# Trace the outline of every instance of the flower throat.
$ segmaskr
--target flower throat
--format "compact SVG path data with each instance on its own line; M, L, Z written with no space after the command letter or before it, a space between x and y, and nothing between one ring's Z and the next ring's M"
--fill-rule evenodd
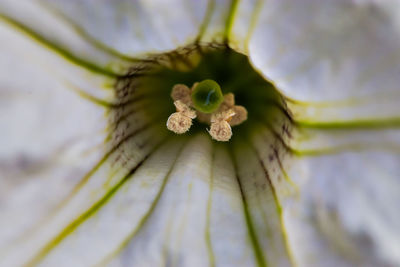
M276 119L286 112L285 100L274 87L253 69L246 56L233 51L225 46L217 47L206 46L202 47L196 45L164 54L155 56L136 65L125 77L121 78L117 87L117 92L124 98L140 99L141 104L147 107L142 109L145 117L159 127L159 131L168 134L183 136L192 135L198 132L208 132L211 138L217 141L227 142L234 138L244 138L247 133L254 130L258 125L273 124Z

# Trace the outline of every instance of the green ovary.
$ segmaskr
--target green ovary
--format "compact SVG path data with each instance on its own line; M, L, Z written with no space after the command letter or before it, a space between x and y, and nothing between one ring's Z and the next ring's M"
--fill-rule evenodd
M197 84L193 90L191 97L194 107L199 111L206 113L212 113L218 109L224 98L220 87L215 81L207 79Z

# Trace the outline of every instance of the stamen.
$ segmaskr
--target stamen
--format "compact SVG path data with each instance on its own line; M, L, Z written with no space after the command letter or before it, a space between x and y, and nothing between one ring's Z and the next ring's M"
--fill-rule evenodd
M229 122L230 126L234 126L238 125L247 120L247 111L243 106L235 105L235 101L234 94L230 93L229 93L225 95L224 96L224 101L221 105L219 111L223 111L225 110L232 109L233 110L235 114Z
M182 101L178 100L174 102L174 104L177 110L178 111L170 115L167 121L167 128L172 131L178 134L182 134L188 131L190 128L192 124L192 119L196 118L196 112L192 110L185 104Z
M229 121L229 123L232 127L238 125L247 120L247 116L248 116L247 110L243 106L235 105L235 103L234 94L230 93L228 93L224 95L224 101L222 102L218 111L219 112L225 111L232 108L235 113L234 117ZM211 115L213 114L209 114L198 112L197 117L198 121L208 124L212 123L211 122Z
M179 100L181 101L188 106L192 106L191 93L191 89L189 89L186 85L182 84L176 84L173 88L171 94L172 99L175 101Z
M231 109L228 110L219 112L218 112L212 115L211 118L211 125L210 130L208 130L209 134L213 137L212 138L218 141L229 141L232 136L232 130L230 124L228 123L232 118L235 114L235 112Z
M221 141L229 141L232 136L232 131L231 126L236 126L247 120L247 111L243 106L235 105L235 99L234 94L230 93L223 95L218 84L211 80L205 80L199 83L194 83L191 89L185 85L181 84L175 85L172 90L171 96L178 111L170 115L167 121L167 128L175 133L180 134L187 132L190 128L192 124L192 119L197 118L199 121L210 125L210 129L207 130L214 140Z

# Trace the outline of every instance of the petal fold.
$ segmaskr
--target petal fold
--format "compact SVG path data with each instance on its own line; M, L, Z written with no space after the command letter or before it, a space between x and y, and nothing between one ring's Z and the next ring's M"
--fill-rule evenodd
M398 119L400 111L397 103L399 99L398 88L400 73L400 56L398 52L400 45L400 26L398 18L400 7L398 1L316 1L274 0L264 2L260 11L248 42L248 53L254 66L267 78L273 81L281 92L296 103L294 108L294 119L310 121L346 121ZM238 36L243 32L238 25L236 29ZM235 27L232 34L235 35Z

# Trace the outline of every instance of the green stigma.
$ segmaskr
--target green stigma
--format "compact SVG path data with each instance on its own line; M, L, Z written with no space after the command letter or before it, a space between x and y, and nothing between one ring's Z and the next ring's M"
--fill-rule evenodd
M192 92L191 97L195 109L201 112L206 113L212 113L217 110L224 99L220 86L215 81L207 79L201 82L196 85Z

